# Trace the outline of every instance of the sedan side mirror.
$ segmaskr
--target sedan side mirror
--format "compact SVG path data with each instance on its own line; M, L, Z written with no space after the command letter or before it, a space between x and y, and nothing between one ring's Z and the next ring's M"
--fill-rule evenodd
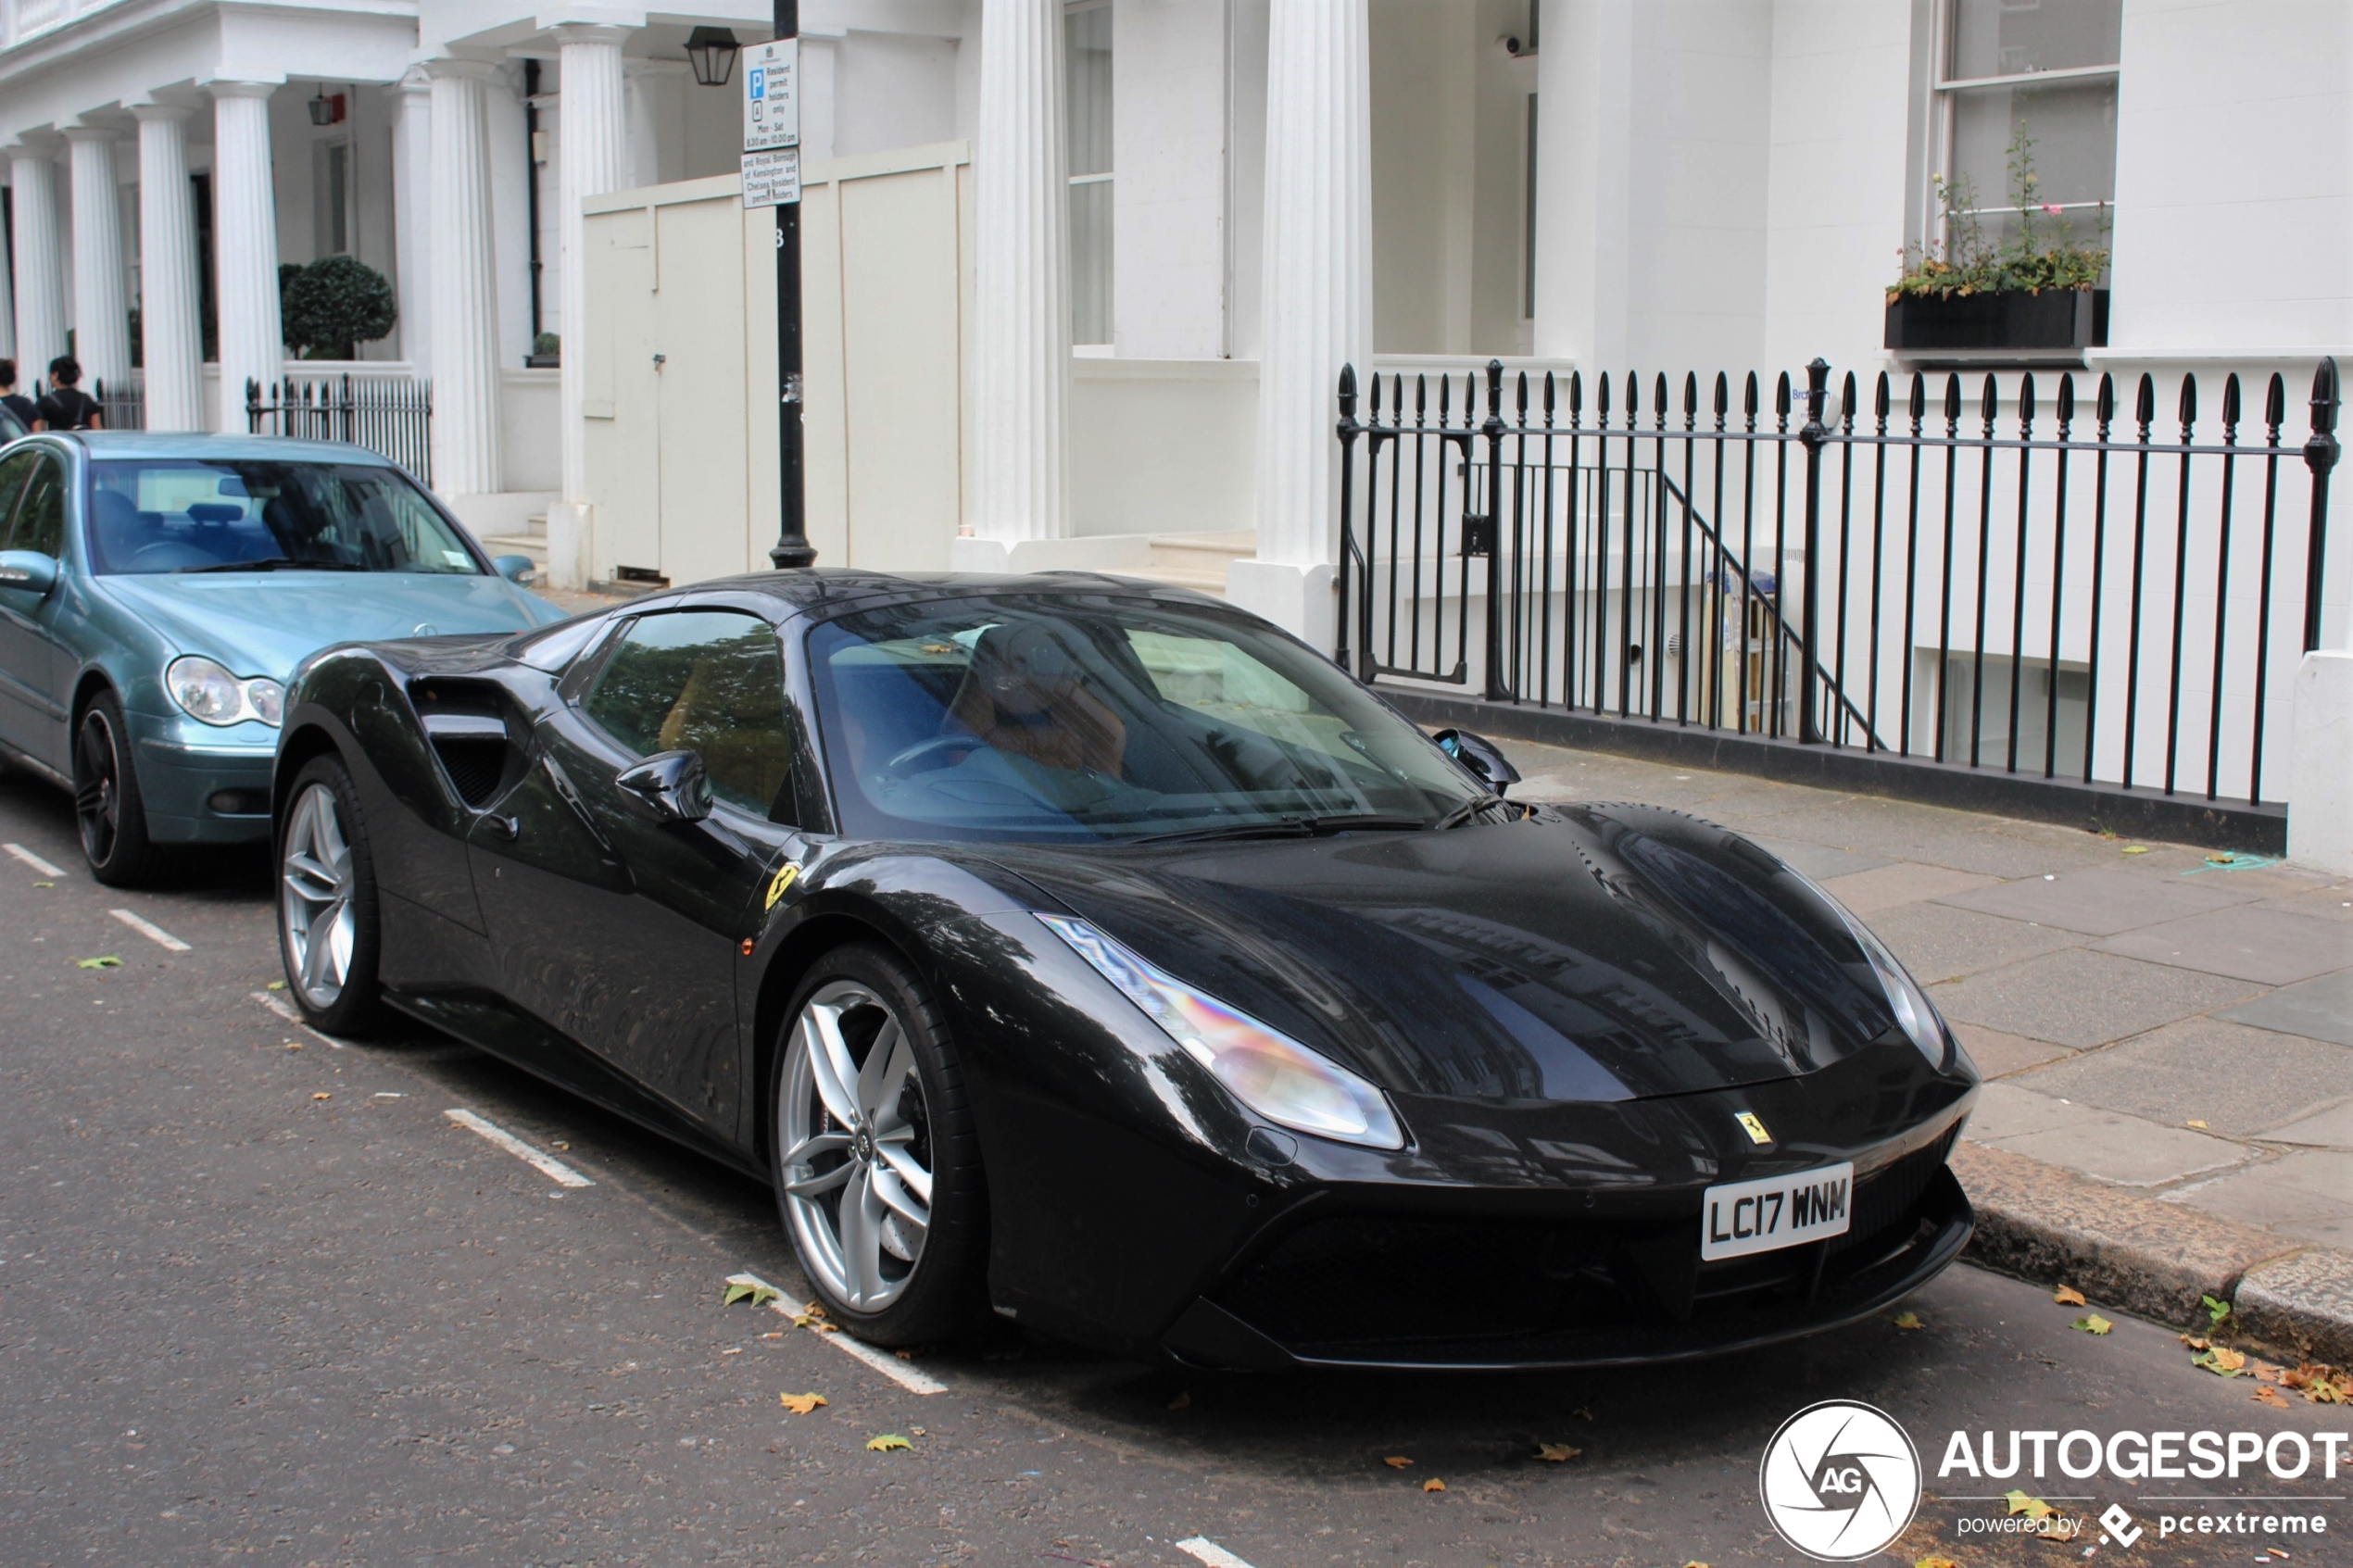
M711 798L704 766L698 754L690 750L673 750L656 754L621 772L615 781L626 804L647 819L661 822L688 822L701 821L711 813Z
M537 565L529 556L511 554L496 557L491 564L501 577L519 585L527 585L537 577Z
M32 550L0 550L0 587L11 588L44 597L55 586L58 577L59 564L54 556Z
M1510 784L1519 782L1522 775L1493 743L1473 733L1454 728L1439 732L1434 738L1441 748L1499 797L1505 795Z

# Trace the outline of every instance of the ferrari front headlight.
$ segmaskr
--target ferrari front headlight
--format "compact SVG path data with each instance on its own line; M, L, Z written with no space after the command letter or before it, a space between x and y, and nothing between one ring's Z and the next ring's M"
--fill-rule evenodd
M1406 1139L1382 1091L1365 1080L1163 971L1081 920L1040 913L1038 917L1250 1109L1276 1123L1314 1135L1378 1148L1402 1148Z
M1932 1066L1942 1073L1949 1068L1952 1048L1944 1029L1925 996L1891 952L1867 927L1841 908L1842 914L1877 975L1899 1026Z
M164 673L166 694L182 711L205 723L224 727L253 719L276 728L283 718L283 687L270 678L239 678L212 659L191 655L173 659Z

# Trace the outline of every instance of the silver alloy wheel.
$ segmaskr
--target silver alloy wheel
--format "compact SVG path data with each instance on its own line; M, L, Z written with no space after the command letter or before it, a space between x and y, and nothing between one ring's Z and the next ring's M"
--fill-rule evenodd
M837 1298L863 1312L880 1312L897 1299L914 1273L927 1234L932 1191L928 1116L911 1041L890 1007L865 985L843 979L823 986L807 1001L793 1029L779 1085L780 1163L787 1218L803 1263Z
M283 843L280 899L283 933L292 977L303 999L319 1010L333 1007L341 995L350 970L356 937L356 916L351 902L353 877L351 850L341 824L335 797L326 784L314 782L302 792L292 812Z

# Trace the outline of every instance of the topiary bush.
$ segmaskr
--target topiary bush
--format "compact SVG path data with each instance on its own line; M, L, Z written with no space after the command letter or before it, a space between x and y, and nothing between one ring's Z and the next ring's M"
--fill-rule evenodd
M359 344L380 340L391 332L398 318L393 287L382 274L350 256L332 256L291 271L282 268L282 309L283 336L287 348L299 358L313 359L355 358Z

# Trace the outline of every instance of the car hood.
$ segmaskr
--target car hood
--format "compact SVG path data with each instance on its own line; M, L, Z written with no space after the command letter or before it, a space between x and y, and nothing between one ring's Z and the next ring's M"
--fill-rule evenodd
M1616 807L1547 809L1524 821L1454 829L1076 852L1038 849L990 856L1167 972L1401 1093L1504 1101L1608 1101L1722 1089L1808 1074L1882 1041L1895 1023L1882 989L1839 911L1806 881L1739 835L1675 812Z
M420 635L522 630L560 618L560 612L499 577L397 572L310 572L291 571L194 574L113 575L96 579L105 592L187 652L218 659L239 675L287 679L303 658L329 644Z

